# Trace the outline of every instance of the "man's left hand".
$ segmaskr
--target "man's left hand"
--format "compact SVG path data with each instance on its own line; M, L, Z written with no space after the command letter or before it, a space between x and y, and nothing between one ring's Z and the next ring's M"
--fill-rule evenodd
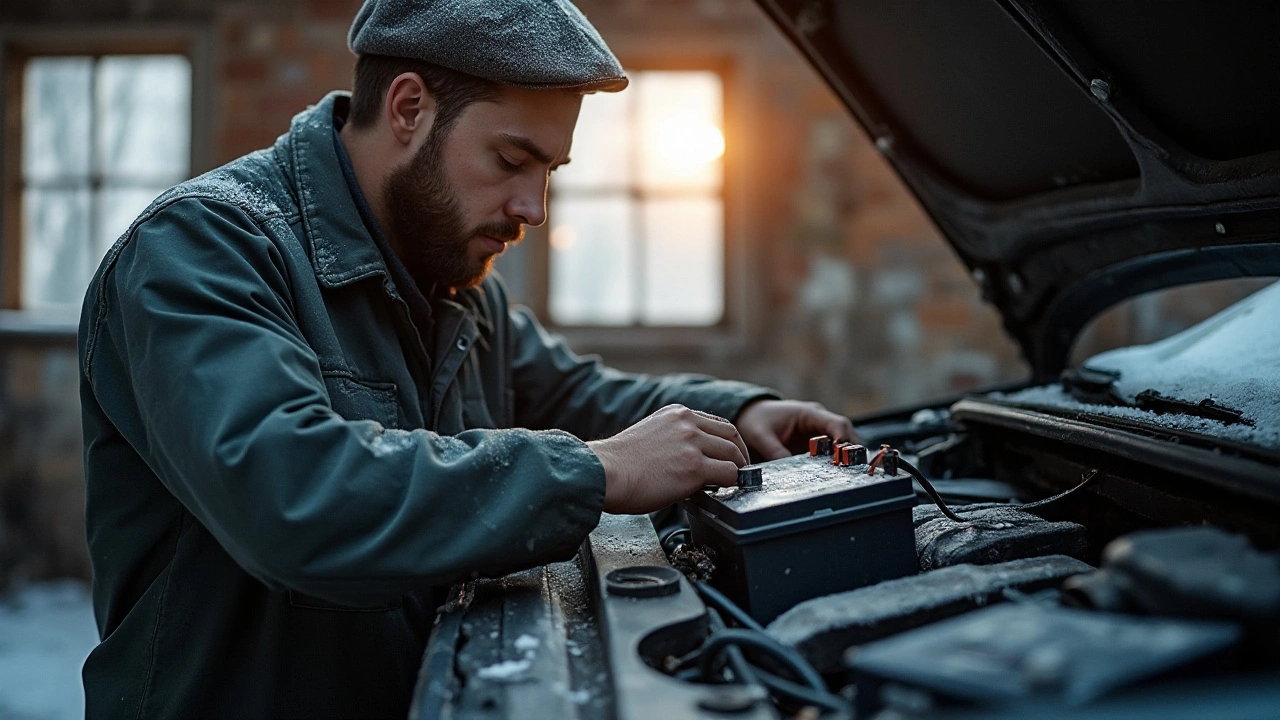
M756 400L746 405L739 413L735 424L741 436L748 446L769 461L791 456L788 446L794 446L811 436L825 434L836 440L856 440L856 433L849 419L831 412L819 403L788 400Z

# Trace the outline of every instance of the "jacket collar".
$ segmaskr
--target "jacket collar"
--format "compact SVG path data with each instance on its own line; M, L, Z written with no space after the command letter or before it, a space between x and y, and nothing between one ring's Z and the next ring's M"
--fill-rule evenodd
M318 281L325 287L340 287L374 275L382 275L389 290L395 292L385 262L362 220L342 173L333 140L333 119L335 111L346 112L350 97L346 92L332 92L315 105L294 116L285 144L286 160L298 201L304 234L310 246L313 267Z
M334 112L345 116L349 107L350 93L335 90L293 118L290 130L277 150L283 152L297 197L305 237L310 246L313 269L320 285L331 288L341 287L375 275L382 275L385 292L397 297L401 296L385 261L363 220L343 174L333 139ZM494 321L484 301L484 284L459 292L445 304L467 313L483 328L492 329ZM491 278L486 283L497 281Z

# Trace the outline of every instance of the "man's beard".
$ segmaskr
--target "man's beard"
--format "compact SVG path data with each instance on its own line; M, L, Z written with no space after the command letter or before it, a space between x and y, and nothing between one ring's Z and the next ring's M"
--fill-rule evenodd
M489 255L478 261L473 259L468 250L471 241L481 235L515 244L523 238L523 225L512 220L488 222L472 228L466 227L455 190L445 176L441 158L446 131L437 133L435 127L410 162L392 171L384 183L383 193L388 215L390 242L411 276L424 293L430 293L433 287L439 290L473 287L481 282L491 269L496 255Z

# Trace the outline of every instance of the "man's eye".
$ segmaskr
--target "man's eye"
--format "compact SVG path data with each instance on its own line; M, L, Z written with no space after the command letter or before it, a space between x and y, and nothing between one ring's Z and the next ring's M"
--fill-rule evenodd
M511 172L517 171L521 169L521 165L508 161L506 157L499 153L498 158L501 167L505 170Z

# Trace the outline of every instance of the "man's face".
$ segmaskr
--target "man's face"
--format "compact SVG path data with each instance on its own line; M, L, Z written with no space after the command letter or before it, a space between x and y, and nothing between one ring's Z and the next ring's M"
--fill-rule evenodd
M567 160L582 96L564 91L544 91L504 88L498 100L471 103L443 133L433 128L412 158L388 175L383 192L388 211L389 233L396 252L424 291L432 285L454 289L478 285L508 244L521 241L524 225L539 226L546 220L546 197L549 173Z

